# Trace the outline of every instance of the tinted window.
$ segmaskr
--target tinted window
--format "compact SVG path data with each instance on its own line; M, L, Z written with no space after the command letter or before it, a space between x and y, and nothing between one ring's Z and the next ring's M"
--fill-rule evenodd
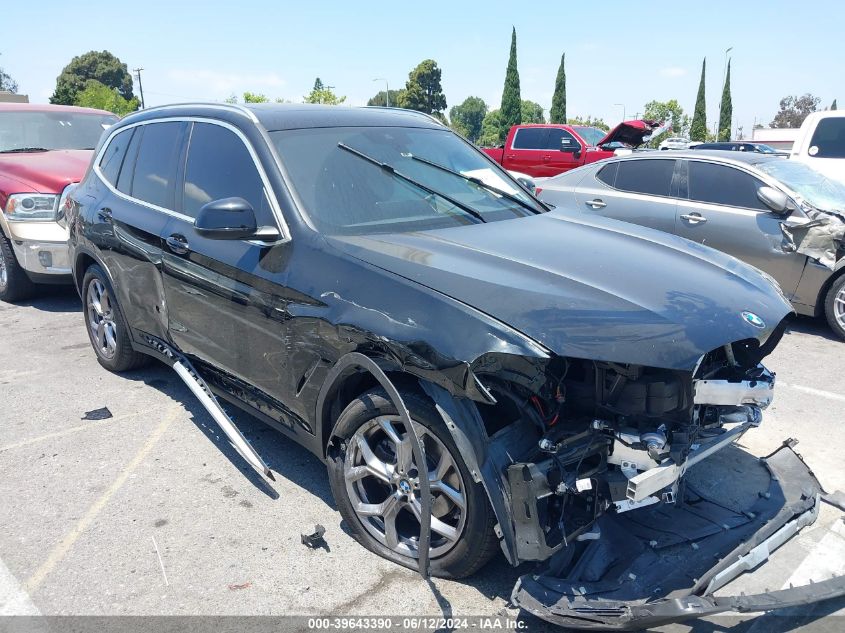
M133 197L164 208L173 208L172 199L172 186L175 179L183 124L179 122L145 124L136 161L131 191Z
M545 138L548 128L537 127L535 128L522 128L518 129L514 137L513 146L514 149L545 149Z
M195 123L191 134L186 166L182 212L195 218L201 206L211 201L231 197L240 197L250 203L255 210L260 224L272 224L272 214L266 200L262 180L251 156L243 141L233 132L218 125L206 123Z
M132 179L136 159L140 142L144 132L144 126L134 127L134 132L128 146L117 181L117 189L127 195L131 193Z
M554 150L571 149L580 150L580 144L567 130L556 128L549 128L545 145L546 149Z
M618 163L618 171L615 182L615 187L621 190L652 195L669 196L675 163L675 160L631 160Z
M619 163L611 163L600 169L596 176L601 181L612 187L614 187Z
M845 158L845 117L833 117L822 119L819 121L810 143L809 151L809 155L818 158Z
M126 153L127 147L135 130L134 128L118 133L111 141L103 154L99 164L100 171L105 179L114 186L117 182L118 174Z
M702 202L755 209L768 210L757 197L757 189L765 184L752 176L732 167L710 163L695 161L689 161L689 176L688 187L690 199Z

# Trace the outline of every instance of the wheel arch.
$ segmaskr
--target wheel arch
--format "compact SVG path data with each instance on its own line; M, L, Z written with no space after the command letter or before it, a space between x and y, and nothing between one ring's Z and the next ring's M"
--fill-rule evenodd
M825 308L827 295L832 285L845 274L845 257L839 263L838 267L827 279L822 285L815 306L815 316L820 317L825 315Z

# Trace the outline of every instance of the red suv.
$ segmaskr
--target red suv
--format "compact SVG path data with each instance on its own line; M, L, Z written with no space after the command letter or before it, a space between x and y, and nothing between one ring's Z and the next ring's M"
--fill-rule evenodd
M0 300L10 302L26 298L37 283L67 283L72 279L67 253L67 232L61 218L63 203L72 185L80 181L88 166L94 149L103 131L119 120L117 116L106 111L66 106L8 103L0 103Z

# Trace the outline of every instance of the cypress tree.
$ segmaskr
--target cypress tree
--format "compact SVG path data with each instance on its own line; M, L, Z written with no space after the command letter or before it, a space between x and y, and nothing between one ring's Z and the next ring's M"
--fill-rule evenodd
M705 89L705 80L706 58L702 61L702 68L701 75L692 122L690 129L690 140L705 142L707 135L706 114Z
M565 62L565 52L562 56L556 79L551 108L550 113L550 123L558 123L565 124L567 121L566 106L566 85Z
M730 83L731 63L729 59L727 68L727 72L721 101L718 140L723 141L729 141L731 134L732 112L732 104L730 88Z
M838 100L834 99L830 107L830 110L837 110L837 101Z
M507 68L500 111L503 131L505 134L513 125L517 125L521 123L521 102L519 76L517 66L516 37L514 26L512 33L512 37L509 60Z

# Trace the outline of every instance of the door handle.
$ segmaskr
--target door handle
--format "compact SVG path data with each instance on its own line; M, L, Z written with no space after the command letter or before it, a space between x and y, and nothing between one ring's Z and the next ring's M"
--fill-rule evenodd
M99 209L97 214L99 219L106 222L111 222L113 219L113 214L111 209L107 207L104 207Z
M596 198L597 199L590 200L586 202L586 205L591 207L594 209L599 209L604 208L607 206L605 202L600 199Z
M691 224L702 224L707 222L707 218L698 213L694 212L689 214L681 214L681 219L685 220Z
M506 158L511 159L515 159L516 157L516 155L512 154L508 154L510 155L506 155Z
M187 254L190 250L187 240L183 235L177 234L173 234L165 239L168 248L174 253L182 255Z
M543 159L544 162L550 162L551 158L549 155L544 155L542 159Z

